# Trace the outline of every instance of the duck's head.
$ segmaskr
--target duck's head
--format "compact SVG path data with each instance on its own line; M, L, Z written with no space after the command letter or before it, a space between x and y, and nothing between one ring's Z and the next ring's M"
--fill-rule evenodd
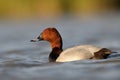
M44 30L43 31L36 39L31 40L31 42L36 42L45 40L46 41L50 42L52 46L52 48L56 47L60 48L58 47L62 48L62 39L59 33L56 28L47 28Z

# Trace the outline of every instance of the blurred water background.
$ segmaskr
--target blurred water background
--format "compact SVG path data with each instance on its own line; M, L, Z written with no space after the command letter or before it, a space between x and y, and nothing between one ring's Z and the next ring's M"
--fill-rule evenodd
M120 80L120 30L120 0L0 0L0 80ZM49 27L56 27L60 32L63 39L63 48L65 49L73 46L85 44L90 44L108 48L114 51L117 51L117 53L110 55L108 59L98 60L85 60L63 63L48 63L48 57L51 50L49 43L44 41L36 43L31 43L30 40L37 37L43 29Z

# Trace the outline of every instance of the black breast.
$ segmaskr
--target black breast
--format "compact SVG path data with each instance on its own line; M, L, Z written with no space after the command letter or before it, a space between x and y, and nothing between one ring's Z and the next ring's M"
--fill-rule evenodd
M52 49L52 51L49 56L49 61L51 62L55 62L56 60L59 56L62 51L63 50L57 47L56 47Z

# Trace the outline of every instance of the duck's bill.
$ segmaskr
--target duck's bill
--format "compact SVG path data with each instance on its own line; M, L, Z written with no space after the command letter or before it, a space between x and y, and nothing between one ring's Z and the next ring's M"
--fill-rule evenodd
M30 42L37 42L41 40L38 39L32 39L34 40L30 40Z
M29 41L33 42L37 42L42 40L44 39L40 36L39 36L35 39Z
M29 41L33 42L37 42L43 40L43 39L39 37L37 38Z

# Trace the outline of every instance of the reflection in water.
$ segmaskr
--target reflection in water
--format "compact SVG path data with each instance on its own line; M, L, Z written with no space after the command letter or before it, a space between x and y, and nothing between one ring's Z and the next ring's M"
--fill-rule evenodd
M99 18L92 17L92 18L85 20L75 20L77 21L71 20L67 20L65 19L56 21L53 23L41 23L38 21L39 20L27 23L16 23L0 24L0 48L1 46L0 53L0 76L1 80L53 80L62 80L60 79L69 80L73 80L77 79L86 80L119 80L120 78L119 73L120 75L120 52L119 54L120 45L119 47L120 41L120 36L119 38L120 33L119 30L120 20L119 16L115 17ZM84 60L71 62L63 63L49 63L48 60L48 56L51 50L49 43L45 42L35 43L31 43L28 41L34 38L32 37L39 35L40 31L41 31L49 25L50 26L55 26L60 32L63 38L64 45L64 49L73 46L81 44L90 44L102 46L102 47L106 47L118 52L118 53L110 55L108 59L98 60Z

